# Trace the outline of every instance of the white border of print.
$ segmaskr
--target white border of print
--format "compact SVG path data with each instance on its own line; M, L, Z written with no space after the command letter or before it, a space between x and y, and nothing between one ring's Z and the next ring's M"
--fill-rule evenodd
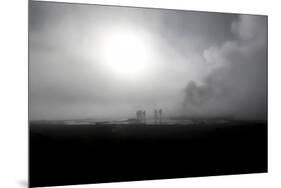
M277 1L265 0L231 0L227 1L223 0L214 0L210 1L202 0L133 0L66 0L61 2L71 2L97 4L117 5L145 7L208 11L215 12L244 13L251 14L260 14L269 15L269 124L269 173L241 175L219 176L196 178L189 178L145 181L114 183L67 186L64 187L83 188L89 187L102 188L126 188L159 187L200 188L207 187L222 188L253 187L257 188L270 187L281 187L280 175L281 173L281 151L279 143L281 143L281 126L280 121L281 92L280 85L281 75L280 49L281 23L280 25L281 15L280 6ZM28 86L27 77L28 73L27 66L27 39L28 29L27 25L28 5L28 1L18 0L11 0L9 1L1 1L0 12L0 72L0 114L1 119L0 128L0 187L27 187L27 161L28 147L27 140L28 136L27 131L28 108L27 97L27 90Z

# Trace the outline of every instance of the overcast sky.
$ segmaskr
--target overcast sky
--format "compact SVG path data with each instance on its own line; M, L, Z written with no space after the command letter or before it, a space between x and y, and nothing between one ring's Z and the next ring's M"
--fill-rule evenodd
M162 108L166 116L231 116L241 119L266 119L267 109L267 18L263 16L256 16L200 12L169 10L70 4L43 2L30 2L29 31L29 95L30 119L65 119L88 118L126 118L133 117L137 109L145 109L149 115L156 108ZM123 60L133 63L130 69L123 68ZM122 36L122 40L118 42L118 36ZM113 62L112 57L118 57Z

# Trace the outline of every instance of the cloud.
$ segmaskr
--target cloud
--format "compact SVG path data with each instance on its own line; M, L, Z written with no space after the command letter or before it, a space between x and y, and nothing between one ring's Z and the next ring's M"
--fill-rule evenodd
M240 119L267 119L267 17L259 16L241 15L238 20L234 21L231 26L231 31L236 35L236 39L224 42L221 46L212 46L203 51L203 55L208 72L207 76L203 79L203 83L199 83L192 81L188 83L185 89L185 95L183 105L183 114L190 116L231 116Z

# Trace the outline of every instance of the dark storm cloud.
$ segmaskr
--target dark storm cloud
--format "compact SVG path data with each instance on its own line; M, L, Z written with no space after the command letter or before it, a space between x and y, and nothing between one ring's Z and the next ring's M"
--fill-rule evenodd
M234 109L239 109L238 102L247 103L254 108L263 110L260 103L266 103L264 96L266 71L266 57L265 50L267 41L255 42L266 36L263 32L256 32L265 27L262 17L258 17L254 23L251 19L245 22L236 15L168 10L119 7L73 4L42 2L31 2L29 12L29 102L31 119L56 119L102 117L129 117L133 115L136 109L143 108L148 110L160 107L171 115L184 114L211 114L217 106L217 114L235 113ZM137 30L145 30L151 38L152 53L155 57L156 68L151 68L152 75L145 78L140 82L131 78L123 81L110 74L104 67L104 63L100 56L98 42L99 38L105 38L110 27L122 28L125 24ZM191 80L195 80L187 88L186 93L181 91ZM221 98L221 105L217 105L218 101L217 98ZM233 98L232 95L239 96L243 99ZM252 85L247 90L246 84ZM235 99L237 103L230 102ZM239 62L234 65L234 60ZM230 68L233 71L227 72Z

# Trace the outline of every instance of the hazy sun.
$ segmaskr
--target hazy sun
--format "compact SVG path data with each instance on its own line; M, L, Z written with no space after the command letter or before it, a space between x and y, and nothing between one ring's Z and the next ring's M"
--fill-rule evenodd
M102 42L102 55L106 66L113 72L118 74L122 76L136 76L147 71L149 67L150 57L150 53L149 46L145 37L140 32L132 30L127 29L120 29L118 30L113 30L105 36Z

